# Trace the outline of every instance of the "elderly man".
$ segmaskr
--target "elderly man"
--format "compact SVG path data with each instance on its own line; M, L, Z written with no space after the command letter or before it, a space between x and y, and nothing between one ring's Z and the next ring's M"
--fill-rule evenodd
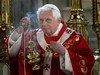
M92 52L87 43L81 34L67 27L67 25L62 21L61 14L59 10L55 5L51 4L46 4L38 9L37 14L38 21L39 23L39 28L37 29L31 30L27 29L30 28L30 19L27 17L22 18L20 22L20 26L11 34L8 40L8 49L9 61L15 59L15 61L10 62L11 74L16 74L16 72L13 72L13 68L16 67L16 71L18 71L18 74L16 75L91 75L94 62L94 58ZM34 61L31 57L35 56ZM16 61L16 64L13 63ZM35 66L35 69L32 68ZM30 43L31 41L31 45ZM31 54L32 53L34 54ZM12 65L13 64L15 65Z

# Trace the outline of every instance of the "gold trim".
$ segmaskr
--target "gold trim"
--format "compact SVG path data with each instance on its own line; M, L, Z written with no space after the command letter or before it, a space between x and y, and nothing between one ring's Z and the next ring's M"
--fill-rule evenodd
M81 72L85 74L87 73L88 69L86 66L86 64L85 59L84 61L83 59L79 61L79 64L81 68Z
M75 36L75 40L76 42L79 41L80 37L79 35L75 35L74 38Z

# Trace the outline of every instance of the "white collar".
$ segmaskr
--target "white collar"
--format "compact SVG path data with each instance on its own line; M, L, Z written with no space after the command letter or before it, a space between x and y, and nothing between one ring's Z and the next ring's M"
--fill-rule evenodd
M61 29L63 25L61 24L63 23L60 23L55 33L51 35L53 36L57 36Z

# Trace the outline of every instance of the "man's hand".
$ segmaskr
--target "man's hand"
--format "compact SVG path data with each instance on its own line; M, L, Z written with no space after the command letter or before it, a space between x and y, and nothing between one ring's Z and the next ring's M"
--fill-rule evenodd
M51 41L50 43L50 47L53 51L62 55L65 53L65 49L63 45L54 41Z

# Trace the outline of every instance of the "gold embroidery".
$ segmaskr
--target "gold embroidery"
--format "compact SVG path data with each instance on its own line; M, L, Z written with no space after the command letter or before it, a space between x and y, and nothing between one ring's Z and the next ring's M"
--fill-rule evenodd
M72 39L68 40L68 41L69 45L72 41Z
M68 48L73 45L74 45L75 42L79 41L80 37L79 35L76 35L74 36L64 43L64 45L67 49Z
M86 65L85 60L80 60L79 64L80 62L80 65L84 66L82 65Z
M68 43L66 44L73 45L74 44L74 40L72 39L68 40Z
M82 67L81 70L85 75L87 72L87 67Z
M75 35L73 38L68 40L68 44L72 45L76 42L79 41L80 37L79 35Z
M76 42L79 41L79 35L77 35L76 34L75 39Z
M64 47L68 48L71 46L67 45Z
M79 64L81 68L82 73L86 74L88 70L87 66L86 68L86 64L85 60L81 60L80 59Z

